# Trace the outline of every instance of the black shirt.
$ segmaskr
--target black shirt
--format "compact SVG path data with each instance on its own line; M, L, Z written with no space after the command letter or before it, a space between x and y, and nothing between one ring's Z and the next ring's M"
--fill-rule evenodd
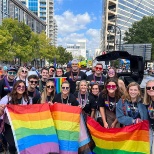
M147 105L146 107L148 111L148 116L151 128L154 130L154 103L153 101L151 105Z
M86 111L84 112L90 115L91 114L91 110L96 108L94 101L95 103L95 101L93 97L91 97L88 93L88 97L86 103L85 101L85 97L86 99L85 94L81 94L81 99L77 97L80 97L78 96L78 92L75 92L74 95L76 98L79 104L79 105L83 106L82 110L83 108L83 111Z
M103 75L100 77L98 77L93 74L92 74L88 76L86 80L89 81L90 81L90 85L95 84L93 83L98 83L99 84L100 92L104 87L104 85L106 81L106 77Z
M63 99L61 95L63 94L59 93L57 94L56 95L54 99L53 100L53 104L55 102L60 103L67 104L67 103L72 105L73 106L78 106L79 104L76 99L74 95L70 93L69 95L70 96L65 99Z
M39 104L40 102L41 97L40 93L36 88L34 92L32 92L28 91L28 97L29 95L32 99L32 103L35 104Z
M79 75L78 72L73 72L69 71L71 72L66 72L64 76L65 76L67 80L70 84L70 92L73 94L75 92L76 88L76 81L86 80L87 76L84 72L80 71L79 70Z

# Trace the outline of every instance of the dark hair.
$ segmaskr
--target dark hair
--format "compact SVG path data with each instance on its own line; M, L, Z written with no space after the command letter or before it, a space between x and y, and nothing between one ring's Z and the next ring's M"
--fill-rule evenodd
M103 68L103 64L101 63L96 63L96 67L97 65L101 65Z
M104 88L102 92L103 93L103 97L106 97L108 95L107 86L109 82L114 82L116 84L117 88L115 92L115 100L117 103L120 98L121 98L122 94L120 91L118 84L118 81L114 78L109 78L106 82Z
M117 68L111 67L107 70L110 71L108 70L113 69L115 73L115 74L114 78L118 80L117 71L116 73L116 69ZM108 71L107 73L107 79L111 78L108 76Z
M34 79L39 80L38 76L36 75L31 75L29 76L28 77L28 81L30 81L30 79Z
M57 69L53 66L50 66L49 69L52 68L55 70Z
M49 72L48 68L44 67L41 69L41 73L44 71L42 70L47 70Z
M57 75L57 69L61 69L62 71L62 77L64 75L64 71L63 68L59 67L61 68L57 68L56 71L56 77Z
M100 92L100 87L98 83L93 83L95 84L91 84L90 92L92 93L92 88L96 85L97 85Z
M28 105L30 102L30 100L29 99L27 90L25 81L20 80L16 81L16 83L14 85L12 90L10 94L7 95L12 98L11 99L9 102L9 103L14 104L18 104L17 92L17 88L20 83L24 83L25 88L25 92L23 94L23 96L22 96L27 103Z

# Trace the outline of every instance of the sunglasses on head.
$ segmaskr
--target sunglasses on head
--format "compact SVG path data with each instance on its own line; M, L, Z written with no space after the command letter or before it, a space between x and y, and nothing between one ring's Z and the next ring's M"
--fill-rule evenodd
M55 89L54 88L54 86L49 86L51 85L47 86L47 88Z
M146 87L146 90L152 90L150 89L154 90L154 86L150 87Z
M118 86L114 85L107 85L106 88L109 89L114 89Z
M25 90L25 86L18 85L17 88L18 89L20 89Z
M100 70L100 71L104 68L98 67L96 67L96 70Z
M33 80L29 81L32 85L33 83L36 84L38 83L38 81L34 81Z
M27 73L29 71L26 71L22 70L23 73Z
M8 74L11 75L16 75L16 72L12 71L14 72L8 71Z
M69 90L69 87L62 87L63 91L64 89Z

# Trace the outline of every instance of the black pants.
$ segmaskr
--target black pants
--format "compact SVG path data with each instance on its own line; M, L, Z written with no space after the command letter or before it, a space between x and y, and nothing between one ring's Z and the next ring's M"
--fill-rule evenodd
M8 147L10 154L15 154L16 152L15 142L13 136L12 130L10 125L6 124L4 126L5 130L3 134L4 134L4 137L7 142L9 147Z

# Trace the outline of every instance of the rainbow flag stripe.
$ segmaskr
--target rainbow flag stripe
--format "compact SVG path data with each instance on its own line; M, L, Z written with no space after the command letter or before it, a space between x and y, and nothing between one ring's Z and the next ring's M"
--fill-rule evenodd
M59 141L60 154L78 154L79 142L78 143L79 138L80 124L80 116L81 110L79 107L71 106L68 105L67 108L65 104L57 103L52 106L51 105L51 110L53 117L55 125L56 128Z
M150 154L150 150L149 133L149 126L147 121L144 121L138 124L124 127L125 128L119 128L107 129L100 126L96 121L89 117L88 118L87 124L93 139L96 145L94 152L97 154Z
M13 132L18 153L21 154L27 154L25 153L31 154L35 154L35 153L39 154L43 154L51 152L52 153L59 153L58 137L57 137L52 116L50 110L49 104L45 103L44 104L26 105L9 105L8 104L6 113L7 113Z
M66 77L57 77L53 78L54 80L56 89L56 93L60 93L61 91L61 85L66 79Z

